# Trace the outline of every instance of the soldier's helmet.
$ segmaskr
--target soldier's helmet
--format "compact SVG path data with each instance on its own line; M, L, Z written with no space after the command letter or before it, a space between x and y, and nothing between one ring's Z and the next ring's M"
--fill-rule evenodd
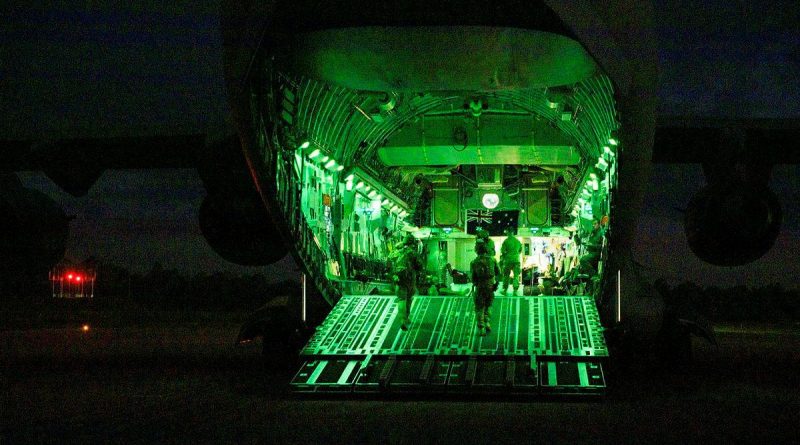
M489 236L489 232L485 229L482 227L478 227L476 230L476 235L478 239L487 239Z
M483 239L478 239L476 242L475 247L475 251L478 255L488 253L488 247L486 243Z
M411 233L407 234L404 240L404 244L407 246L416 246L417 241L415 237L411 234L409 234Z

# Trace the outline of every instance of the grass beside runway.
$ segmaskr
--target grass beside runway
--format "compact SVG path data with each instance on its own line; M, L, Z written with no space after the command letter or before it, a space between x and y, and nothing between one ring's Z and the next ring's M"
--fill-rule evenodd
M179 313L166 311L132 319L100 311L87 336L80 331L78 312L73 319L39 317L41 326L7 329L0 333L0 443L166 443L353 443L376 442L388 443L517 442L683 442L701 440L784 443L795 440L800 402L800 354L797 347L800 337L794 331L762 335L719 331L717 348L700 341L694 342L695 364L683 370L665 372L646 364L619 377L602 403L525 403L485 400L438 400L434 398L395 400L296 400L286 392L286 383L294 369L277 369L263 365L258 343L236 348L233 344L243 313ZM59 321L48 326L42 320Z

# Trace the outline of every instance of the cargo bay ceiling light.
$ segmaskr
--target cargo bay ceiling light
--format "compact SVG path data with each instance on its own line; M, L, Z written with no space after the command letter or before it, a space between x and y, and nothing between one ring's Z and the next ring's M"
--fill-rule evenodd
M482 198L482 204L488 209L493 209L497 207L499 203L499 196L495 193L485 193Z

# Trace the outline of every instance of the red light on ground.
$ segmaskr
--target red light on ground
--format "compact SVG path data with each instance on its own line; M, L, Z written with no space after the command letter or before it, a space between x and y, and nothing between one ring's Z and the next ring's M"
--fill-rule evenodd
M89 330L89 326L88 324L84 324L82 327L82 331L84 332L88 332Z
M67 277L68 280L72 280L73 278L73 274L68 274Z
M80 277L82 276L76 276L75 279L76 281L80 282L82 278Z

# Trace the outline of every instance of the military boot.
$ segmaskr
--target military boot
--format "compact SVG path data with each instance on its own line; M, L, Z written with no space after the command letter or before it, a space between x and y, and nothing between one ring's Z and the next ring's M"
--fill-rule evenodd
M477 309L476 307L476 315L477 329L478 335L483 336L484 336L486 332L485 329L484 314L482 309Z
M405 331L409 329L410 325L410 320L408 314L408 305L406 301L401 299L397 302L398 312L398 316L402 320L401 329Z

